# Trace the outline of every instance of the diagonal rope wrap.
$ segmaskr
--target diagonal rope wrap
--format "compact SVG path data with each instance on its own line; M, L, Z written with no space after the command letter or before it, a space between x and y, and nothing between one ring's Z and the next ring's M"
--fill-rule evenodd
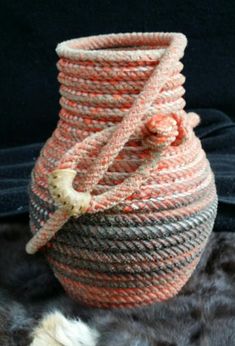
M32 173L30 208L31 228L34 235L25 248L31 255L43 247L55 273L69 294L89 305L103 307L134 306L168 298L177 292L187 280L196 264L214 223L217 206L217 199L213 174L199 142L192 130L199 122L198 114L184 112L182 65L179 61L183 56L187 41L184 35L176 33L133 33L92 36L68 41L58 44L57 51L60 58L58 63L61 99L60 120L52 136L45 145ZM164 253L154 239L160 230L164 248L170 261L174 256L172 239L178 231L188 232L189 236L181 238L184 244L179 256L181 263L190 263L190 269L184 273L173 270L170 282L175 278L175 284L159 286L149 278L149 270L168 261L160 260ZM147 274L146 285L142 292L137 289L140 283L136 275L136 284L120 283L121 291L116 284L111 288L102 279L103 267L115 279L119 271L128 273L132 262L136 272L142 271ZM105 248L108 239L97 230L101 227L111 231L112 239ZM101 279L99 286L94 277L90 280L89 268ZM107 266L102 262L103 252L110 248L110 254L106 254ZM201 226L202 232L198 240L191 235L200 231ZM86 278L80 278L84 268L88 268ZM136 229L140 235L134 241L135 233L129 231ZM147 233L150 238L147 242L140 236ZM86 251L86 257L81 257L83 246ZM208 220L203 217L205 211L209 215ZM145 254L152 253L146 257L141 255L142 250ZM124 298L121 293L126 286ZM120 252L120 257L111 253ZM122 240L117 242L115 234ZM152 291L147 288L155 285ZM110 293L104 298L105 291ZM92 261L97 261L95 268ZM182 247L176 243L176 248Z

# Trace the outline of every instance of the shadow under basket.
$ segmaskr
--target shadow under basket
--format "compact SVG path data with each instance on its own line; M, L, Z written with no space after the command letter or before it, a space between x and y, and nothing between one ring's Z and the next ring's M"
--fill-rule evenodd
M198 114L185 112L184 90L183 86L185 79L181 73L183 66L180 60L183 56L187 41L183 34L173 33L126 33L91 36L67 41L57 45L61 111L57 126L50 139L46 142L34 167L30 187L30 224L33 236L26 249L32 254L39 250L44 252L56 276L70 296L84 305L102 308L136 307L166 300L177 294L190 277L198 262L213 228L217 210L217 196L213 172L200 143L193 130L200 120Z

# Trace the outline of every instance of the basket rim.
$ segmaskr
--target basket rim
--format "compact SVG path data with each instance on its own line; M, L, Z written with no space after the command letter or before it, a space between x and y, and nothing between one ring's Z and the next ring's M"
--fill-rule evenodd
M187 40L185 35L181 33L157 32L133 32L131 33L121 33L103 34L83 37L67 40L62 42L57 45L56 52L60 58L67 58L80 60L84 61L88 60L97 61L144 61L142 60L148 61L159 60L166 50L167 48L174 39L178 39L183 48L183 52L187 44ZM145 49L123 50L112 50L112 47L116 47L118 46L123 47L132 45L141 46L141 44L148 45L152 44L156 45L156 49Z

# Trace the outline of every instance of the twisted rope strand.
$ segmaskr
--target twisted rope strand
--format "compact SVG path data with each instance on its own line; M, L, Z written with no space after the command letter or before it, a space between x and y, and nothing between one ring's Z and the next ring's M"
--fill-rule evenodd
M190 276L198 261L213 226L217 208L217 199L213 174L200 143L193 131L201 119L193 111L187 114L184 110L183 66L181 61L187 41L184 35L176 33L128 33L93 36L63 42L57 46L60 89L60 119L54 132L43 148L32 173L30 197L30 221L33 237L26 246L27 252L32 254L43 248L56 275L70 295L88 305L100 307L132 307L166 299L176 294Z
M93 190L113 162L115 158L122 149L128 140L138 128L142 125L141 121L148 110L156 98L171 74L176 62L182 57L183 51L186 45L186 40L184 36L180 34L176 34L171 36L162 37L163 41L169 45L168 50L165 51L159 63L146 83L142 91L135 100L129 111L118 126L112 132L110 137L107 142L103 147L97 159L89 169L81 187L81 189L89 192ZM130 194L139 189L142 183L150 173L156 166L159 161L159 153L153 155L152 160L143 165L131 176L118 186L98 197L95 203L91 200L91 207L94 211L98 211L100 205L102 210L109 208L126 199ZM44 227L27 245L26 249L28 253L33 253L51 239L51 238L65 223L69 217L63 210L59 216L56 212L51 221L47 223ZM79 143L76 149L81 150L81 146ZM103 136L99 132L98 137L102 137L104 141ZM111 132L104 129L105 134ZM67 156L71 157L70 150ZM163 146L170 144L171 140ZM86 139L82 144L86 145ZM91 44L96 44L93 40ZM54 230L50 229L53 225ZM108 36L108 41L111 39Z

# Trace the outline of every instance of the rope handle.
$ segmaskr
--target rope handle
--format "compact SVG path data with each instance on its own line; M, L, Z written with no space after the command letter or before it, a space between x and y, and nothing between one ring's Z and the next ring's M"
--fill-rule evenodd
M151 129L154 136L155 141L151 143L156 150L157 142L161 144L157 151L152 152L152 160L146 164L141 165L138 170L123 182L110 190L106 193L93 197L89 191L83 192L76 191L73 186L73 182L77 174L75 167L79 166L81 159L81 148L85 143L77 143L63 156L57 169L51 172L48 177L48 188L51 196L57 206L64 209L71 216L76 217L86 212L91 213L109 208L119 203L131 194L130 193L128 187L131 186L133 190L138 190L145 179L146 175L150 174L151 169L156 169L156 166L159 161L161 152L169 145L173 142L176 142L176 138L179 137L179 128L175 129L172 125L179 125L175 122L172 122L172 118L162 115L162 122L159 121L160 116L156 116L161 126L156 129L156 123L154 117L148 121L146 125L152 125ZM199 120L198 115L194 113L188 113L188 120L192 127L196 126ZM184 127L180 136L181 142L186 139L186 132ZM149 143L152 137L146 137L145 142ZM168 130L166 127L166 120L168 120ZM98 138L100 138L103 134L99 133ZM93 148L90 140L90 149ZM106 201L106 205L100 201ZM110 130L105 132L107 133L113 130ZM176 144L180 144L178 140ZM156 133L161 135L156 136Z
M143 118L166 82L169 79L174 66L182 56L187 42L185 36L181 34L173 34L169 36L169 47L165 51L159 63L146 83L143 90L135 101L127 114L119 124L104 130L94 135L88 137L80 143L75 144L61 159L55 171L49 173L48 187L51 194L59 208L55 212L42 227L33 237L26 246L27 253L32 254L45 245L68 220L72 216L78 217L82 213L87 212L91 213L110 208L126 198L139 188L149 175L153 169L155 170L160 158L160 153L167 146L175 141L179 128L177 122L177 118L163 116L159 124L159 114L144 126L144 131L148 130L151 135L148 139L157 138L156 145L159 150L151 152L151 159L143 164L129 177L120 184L114 187L110 190L98 196L91 196L91 192L101 179L131 136L136 132L143 130ZM81 160L84 160L92 149L100 150L100 153L92 166L87 173L85 178L81 183L80 190L86 192L79 192L73 189L73 180L76 175L76 168Z
M113 187L109 190L97 196L91 196L92 188L92 180L89 185L81 181L79 186L82 191L86 185L85 192L76 191L73 186L73 181L77 173L75 166L77 167L84 158L85 153L85 160L89 158L89 153L92 149L91 141L88 141L90 145L90 150L84 153L81 149L84 143L75 144L65 155L62 159L62 163L58 167L58 168L50 173L48 179L48 188L50 193L54 200L55 204L59 207L64 209L71 216L76 217L85 212L92 213L111 208L127 198L135 191L139 189L146 178L156 166L160 156L160 152L152 152L152 159L144 163L133 173L121 183ZM100 139L102 133L96 138ZM83 179L87 180L87 176Z
M77 217L83 213L88 212L95 212L101 204L102 209L110 207L110 202L107 196L108 192L114 206L116 204L130 195L128 188L128 186L133 186L134 183L137 191L138 187L142 183L142 179L145 180L146 176L140 173L146 172L146 168L150 172L152 166L155 170L157 164L160 160L160 152L153 152L153 156L151 164L147 163L139 167L137 171L128 178L122 183L116 186L110 191L101 195L92 197L90 192L79 192L74 189L73 185L73 181L77 173L75 169L68 168L63 168L69 158L73 157L72 164L79 164L79 161L84 153L85 142L90 142L90 150L92 150L96 144L102 145L104 139L108 139L108 135L115 129L110 128L102 131L86 139L81 143L75 144L64 156L61 161L61 168L58 168L49 174L48 179L48 187L51 195L59 207L49 219L27 244L26 247L26 252L29 254L34 254L42 247L46 245L56 233L68 220L72 216ZM187 114L188 126L196 127L200 121L198 114L191 112ZM120 193L116 193L118 189ZM106 201L106 206L103 202Z

